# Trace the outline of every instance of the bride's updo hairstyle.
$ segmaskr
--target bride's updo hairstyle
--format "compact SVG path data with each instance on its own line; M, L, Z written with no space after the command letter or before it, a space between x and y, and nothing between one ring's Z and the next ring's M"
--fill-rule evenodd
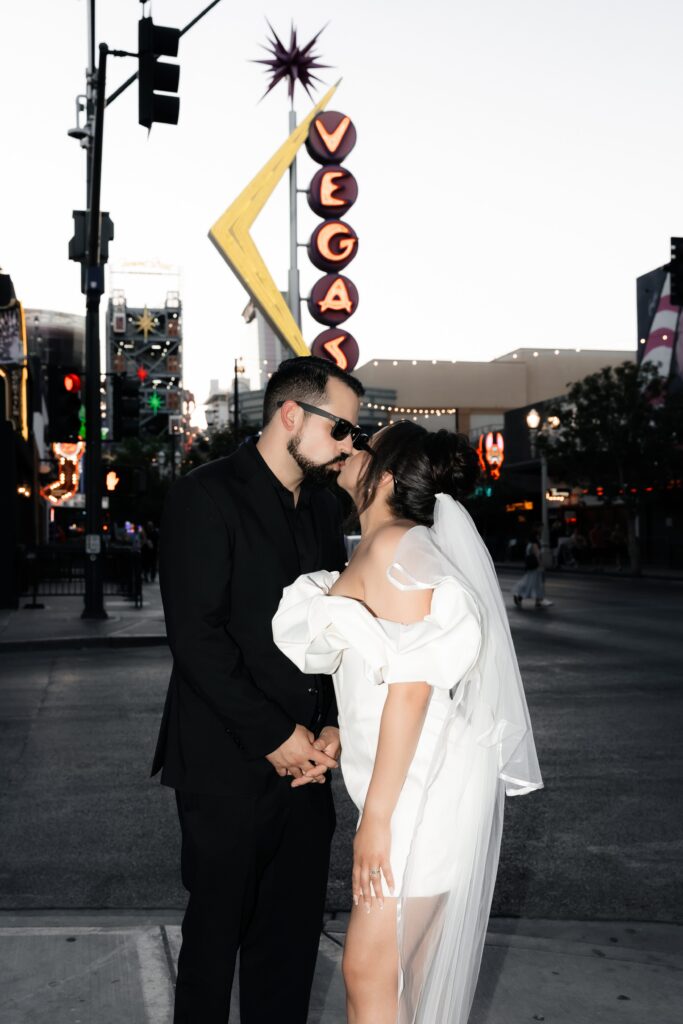
M480 475L480 467L477 454L466 435L445 430L431 432L411 421L399 421L374 436L372 444L375 455L370 457L359 481L360 490L358 511L362 512L373 502L380 479L386 471L394 476L394 488L388 499L389 510L398 518L405 518L427 526L432 526L436 494L443 492L459 500L471 493Z

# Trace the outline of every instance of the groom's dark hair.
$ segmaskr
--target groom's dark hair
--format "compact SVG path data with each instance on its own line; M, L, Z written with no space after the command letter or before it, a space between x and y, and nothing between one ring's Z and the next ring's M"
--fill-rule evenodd
M314 356L305 357L301 356L284 360L273 374L268 382L265 393L263 411L263 426L266 426L276 412L278 402L288 400L304 401L315 404L325 400L328 380L332 377L343 382L359 396L364 395L364 389L360 381L341 369L334 363L328 360Z

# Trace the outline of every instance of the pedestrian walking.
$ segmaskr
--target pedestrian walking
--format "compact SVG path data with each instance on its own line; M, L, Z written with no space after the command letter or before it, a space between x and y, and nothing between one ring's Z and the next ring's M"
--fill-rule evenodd
M628 552L628 544L627 537L620 523L616 523L610 536L610 542L612 546L615 560L615 565L618 571L624 571L628 566L629 559Z
M516 606L521 608L523 598L535 598L535 608L550 607L554 602L545 599L545 574L541 559L541 548L538 530L534 529L531 534L525 549L525 573L515 585L513 589L513 599Z

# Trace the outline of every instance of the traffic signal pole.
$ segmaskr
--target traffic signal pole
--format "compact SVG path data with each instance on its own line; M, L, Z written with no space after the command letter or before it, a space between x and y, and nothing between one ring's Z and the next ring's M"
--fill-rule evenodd
M100 240L101 226L100 194L101 190L104 109L138 78L138 72L131 76L107 99L106 94L107 55L135 57L140 55L108 49L107 44L99 44L99 67L94 67L96 30L96 0L87 0L88 36L88 68L86 74L86 126L78 125L68 134L79 140L86 153L87 243L83 289L86 295L86 323L85 327L86 365L85 379L86 441L84 460L85 477L86 521L85 599L82 618L108 619L103 602L103 587L101 443L100 376L100 302L104 289L104 271ZM178 33L181 37L221 1L213 0ZM82 258L76 254L70 257L80 262Z
M84 458L85 468L86 520L85 600L81 618L108 619L103 602L103 587L101 443L100 377L100 302L104 289L104 273L100 250L100 206L106 73L108 48L106 44L100 44L97 77L95 89L94 130L90 155L90 190L88 206L88 237L86 279L86 322L85 329L86 351L86 442Z

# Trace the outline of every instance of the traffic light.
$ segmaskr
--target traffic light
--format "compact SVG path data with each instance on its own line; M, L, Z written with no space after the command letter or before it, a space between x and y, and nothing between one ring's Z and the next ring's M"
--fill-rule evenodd
M675 238L671 237L671 261L670 265L671 279L671 288L670 301L673 306L679 307L683 306L683 238Z
M82 428L81 417L82 398L81 394L82 382L81 374L74 367L48 367L48 394L47 398L48 416L48 430L51 443L68 442L75 442L79 440Z
M163 95L177 93L180 69L179 65L157 60L158 56L177 56L180 33L179 29L154 25L152 17L143 17L139 22L138 44L139 64L139 123L150 129L153 122L172 124L177 124L179 116L179 99L177 95Z
M113 435L112 440L119 441L128 437L138 437L140 428L140 381L120 375L112 377L112 421Z

